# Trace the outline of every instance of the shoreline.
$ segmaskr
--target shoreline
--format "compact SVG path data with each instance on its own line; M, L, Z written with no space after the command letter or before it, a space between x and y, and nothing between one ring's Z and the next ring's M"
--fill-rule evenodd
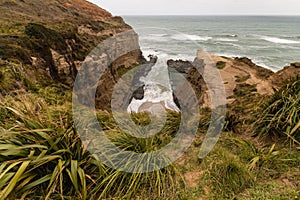
M251 94L266 95L272 95L274 92L274 88L277 89L281 87L285 82L285 81L294 77L298 74L300 74L300 70L299 63L292 63L288 66L284 66L281 70L274 72L267 68L257 65L250 59L246 57L235 57L233 58L209 54L215 63L221 76L226 93L227 105L231 104L240 97L234 95L240 90L251 90ZM171 59L167 61L173 63L171 67L175 68L180 73L190 80L198 98L199 103L202 108L211 106L210 93L205 85L204 81L194 81L202 78L193 72L193 62L182 60L175 60ZM155 106L158 102L154 99L147 99L147 101L140 104L141 110L152 112L151 106ZM177 80L171 80L171 72L169 71L170 84L171 83ZM159 103L170 101L172 99L165 99ZM195 58L200 60L202 59L200 54ZM240 89L241 86L246 86L246 89ZM176 101L173 94L173 102L177 102ZM138 107L136 112L140 112ZM243 93L248 91L239 91ZM163 105L166 110L168 108ZM178 109L181 106L177 105ZM171 90L173 92L172 87Z

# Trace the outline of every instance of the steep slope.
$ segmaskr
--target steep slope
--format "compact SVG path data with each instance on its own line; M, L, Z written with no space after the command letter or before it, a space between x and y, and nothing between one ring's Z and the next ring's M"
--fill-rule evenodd
M89 2L82 0L49 0L45 1L35 0L5 0L0 2L0 59L1 69L0 71L1 77L6 80L0 81L0 89L2 94L6 94L15 89L30 89L23 81L14 79L15 74L12 75L12 69L16 69L21 73L16 75L36 84L43 85L48 85L53 82L58 82L72 87L76 74L82 63L91 50L104 40L117 34L132 29L130 26L125 23L121 17L114 17L108 12ZM117 75L113 74L121 66L126 68L143 61L142 55L140 50L136 50L129 55L119 59L110 66L113 70L108 70L104 84L107 84L102 88L112 87L115 81ZM138 36L134 34L130 40L138 45ZM102 101L100 97L100 104L108 103L108 100ZM100 89L98 93L107 93Z

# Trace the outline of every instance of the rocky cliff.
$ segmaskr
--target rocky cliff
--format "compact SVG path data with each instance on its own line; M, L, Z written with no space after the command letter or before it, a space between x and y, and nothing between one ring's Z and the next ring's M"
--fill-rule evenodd
M1 66L0 73L0 88L2 94L6 94L17 89L29 90L30 88L26 82L31 82L40 86L44 86L54 83L61 83L67 86L72 86L76 75L82 63L91 50L106 39L114 36L117 34L131 29L131 27L125 23L121 17L114 17L108 12L89 2L82 0L49 0L45 1L35 0L3 0L0 4L0 62ZM107 104L109 99L106 88L111 88L114 84L119 75L119 72L129 68L136 64L144 61L141 50L137 49L111 63L105 75L106 79L101 84L98 91L97 98L99 106ZM138 37L135 33L129 40L138 45ZM17 79L15 76L23 77Z
M230 104L240 98L249 95L270 95L274 93L274 89L278 89L288 80L300 74L300 70L299 63L292 63L281 70L275 73L263 67L258 66L252 62L249 58L234 58L222 57L214 55L210 55L210 58L214 66L218 70L223 82L226 94L227 103ZM202 107L210 107L211 105L210 92L203 78L205 71L204 69L206 64L203 61L203 56L200 50L194 62L178 60L177 61L171 60L168 61L168 65L171 84L174 88L172 82L176 82L174 74L174 71L178 72L184 75L191 84L194 90L199 102ZM176 96L173 101L177 102ZM184 91L183 87L182 91Z

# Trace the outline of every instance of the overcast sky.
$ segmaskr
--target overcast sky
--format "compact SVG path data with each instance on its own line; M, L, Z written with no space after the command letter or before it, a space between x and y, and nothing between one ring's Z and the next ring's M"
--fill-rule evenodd
M300 15L300 0L88 0L109 11L114 15L184 15Z

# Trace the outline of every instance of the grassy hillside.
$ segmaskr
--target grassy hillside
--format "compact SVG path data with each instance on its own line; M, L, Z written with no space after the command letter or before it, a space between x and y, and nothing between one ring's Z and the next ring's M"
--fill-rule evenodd
M0 115L1 122L0 155L0 199L101 199L105 198L114 199L231 199L298 199L300 175L299 169L300 155L298 151L299 119L299 77L287 84L266 100L255 96L245 98L242 103L249 112L240 109L227 111L229 116L236 115L234 120L231 116L227 120L227 125L215 149L203 160L199 160L197 156L209 121L209 111L202 112L199 129L196 138L191 147L180 160L168 167L155 172L142 174L132 174L113 170L97 161L83 146L72 122L71 103L71 95L67 92L58 92L60 85L55 85L42 89L37 86L38 90L25 93L21 92L1 98ZM168 121L161 133L150 139L151 143L129 137L117 127L111 114L104 112L99 112L98 117L110 139L123 148L139 152L161 147L174 137L173 133L178 125L180 114L169 112ZM278 124L285 124L286 118L278 118L276 114L283 111L287 106L291 112L288 113L294 121L286 127L282 126L278 130ZM146 123L149 119L147 114L136 114L132 116L136 122L141 124ZM261 104L250 104L255 99ZM258 125L253 128L252 123L256 121ZM277 138L272 137L275 133L280 133ZM277 101L276 108L276 113L273 106ZM263 137L251 137L256 134ZM285 100L288 97L294 101ZM278 100L283 101L279 105Z

